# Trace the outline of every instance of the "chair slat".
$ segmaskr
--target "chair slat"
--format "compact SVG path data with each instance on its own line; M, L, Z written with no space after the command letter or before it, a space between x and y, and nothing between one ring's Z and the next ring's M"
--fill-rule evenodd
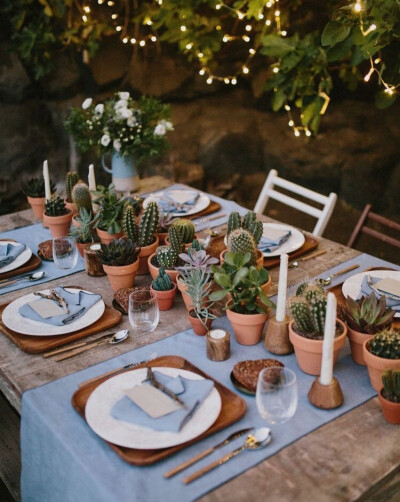
M400 240L391 237L384 234L383 233L370 228L370 227L365 226L360 230L364 233L365 233L386 243L400 248Z
M328 197L306 188L298 185L294 183L278 177L274 180L274 185L280 187L297 194L305 197L311 200L319 203L323 205L327 203Z
M272 198L297 209L301 211L317 218L321 216L322 211L319 209L308 205L298 200L286 195L276 191L272 189L269 192L269 196Z

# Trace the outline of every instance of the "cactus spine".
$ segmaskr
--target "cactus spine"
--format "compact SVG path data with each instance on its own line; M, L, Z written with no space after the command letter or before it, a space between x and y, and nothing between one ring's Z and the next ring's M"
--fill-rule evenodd
M182 252L184 251L184 245L182 242L181 236L179 231L178 230L174 225L169 228L168 235L170 243L170 246L174 251L177 256Z
M375 355L382 358L391 359L400 359L400 332L395 330L391 331L385 330L373 336L375 337L369 341L369 347L371 354Z
M88 185L83 182L79 182L74 185L72 192L72 199L78 209L78 213L81 208L85 208L88 212L92 211L92 201L91 196Z
M159 270L159 273L157 277L153 282L152 280L152 288L158 291L168 291L172 289L173 287L170 277L166 274L165 269L161 267Z
M178 255L172 247L168 246L159 246L156 251L156 256L159 266L168 269L173 269L176 264L178 259Z
M179 231L181 238L181 239L184 244L190 243L193 241L195 233L195 227L194 225L190 220L182 218L173 221L172 226L174 226Z
M134 242L138 242L139 238L139 228L136 221L137 221L135 208L129 204L125 208L123 213L122 222L122 226L126 236Z
M79 180L78 175L76 172L68 172L66 175L65 188L66 186L66 200L69 204L73 202L72 194L72 190L73 188Z
M322 339L324 335L327 300L327 296L321 285L314 283L303 283L297 288L296 295L290 299L290 308L291 314L294 320L295 328L299 330L300 334L307 338L318 339Z
M229 214L227 233L228 236L234 231L240 228L247 230L253 237L256 245L257 246L261 239L263 232L263 226L262 222L257 220L257 215L253 212L247 212L242 221L238 212L235 211Z
M157 232L159 217L159 210L157 202L150 202L147 206L143 212L140 223L139 232L139 242L140 246L145 247L150 245L154 242L155 238L155 233Z
M327 302L326 297L322 296L313 297L310 301L310 307L311 315L313 323L314 331L320 335L323 335L325 326L326 308Z
M313 321L310 312L308 302L302 297L293 297L290 303L290 308L293 319L296 326L299 330L305 333L311 333L314 329L313 325Z
M255 241L253 237L248 230L246 230L243 228L239 228L231 232L228 236L227 247L229 252L236 253L240 253L244 255L246 253L250 253L251 257L248 265L256 266L257 256L257 249Z
M227 235L228 235L233 231L239 228L241 228L241 218L239 213L235 211L234 211L230 213L228 221L227 231Z

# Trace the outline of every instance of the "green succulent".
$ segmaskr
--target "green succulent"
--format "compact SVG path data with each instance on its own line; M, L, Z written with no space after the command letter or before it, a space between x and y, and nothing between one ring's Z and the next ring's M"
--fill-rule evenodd
M173 248L169 246L159 246L156 251L156 256L157 262L159 266L168 269L173 269L178 263L179 257Z
M120 238L122 239L115 239L108 244L101 244L101 249L95 252L103 265L116 266L125 266L134 263L138 258L140 251L140 247L137 247L137 243L129 239Z
M392 402L400 403L400 370L385 370L382 375L383 393L383 397L387 399Z
M43 177L36 178L32 177L27 180L21 184L21 188L24 194L25 195L34 198L40 198L45 197L45 186ZM50 181L50 185L51 193L55 193L55 187L54 183Z
M182 241L180 232L179 232L177 228L173 226L171 226L168 231L168 236L170 244L170 246L174 251L177 255L177 256L184 251L185 247Z
M122 228L122 217L125 205L125 199L116 194L114 185L110 184L107 188L100 185L97 186L97 190L92 193L97 197L93 202L99 205L99 209L94 219L95 223L94 227L108 232L111 235L121 232Z
M79 227L75 227L71 230L70 235L75 238L76 242L83 244L93 242L94 238L92 228L92 213L87 211L85 208L81 208L78 214L75 219L80 225Z
M345 320L350 328L361 333L374 334L381 331L385 328L389 328L391 323L393 320L395 313L390 307L386 307L386 300L385 296L381 296L378 300L373 292L368 296L364 296L357 300L355 300L350 297L346 297L346 305L341 310Z
M168 291L172 289L173 287L172 281L171 280L167 273L166 275L165 269L161 267L159 271L158 275L156 279L152 281L152 288L158 291Z
M137 217L135 209L130 203L126 204L123 212L122 221L122 225L125 235L130 239L134 241L139 241L139 227L137 223Z
M388 331L390 330L384 330L375 335L369 342L369 347L370 353L378 357L389 359L400 359L400 331L396 330Z
M47 216L61 216L69 213L70 211L66 208L65 201L62 199L57 195L55 196L45 202L45 211L44 211Z

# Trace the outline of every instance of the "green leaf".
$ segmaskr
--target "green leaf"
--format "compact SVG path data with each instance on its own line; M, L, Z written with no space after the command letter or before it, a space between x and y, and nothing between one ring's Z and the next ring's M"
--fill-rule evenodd
M235 287L240 284L245 277L246 277L248 273L248 269L246 268L243 268L239 269L235 275L235 276L232 283L233 285L233 287Z
M209 295L210 300L214 301L218 301L224 299L222 298L226 297L227 293L225 290L218 290L216 291L215 291Z
M286 101L287 96L286 95L282 90L278 90L272 94L271 101L271 106L273 111L275 112L279 110L284 104Z
M391 94L383 90L378 92L375 95L375 104L377 108L381 109L385 109L389 107L396 101L396 97L397 97L395 93Z
M279 36L274 34L269 34L261 38L261 42L263 46L260 50L261 53L268 56L281 58L287 54L294 50L288 39L286 40Z
M214 276L215 281L219 284L222 288L227 289L231 288L231 281L229 276L225 274L220 273L216 273Z
M308 125L315 117L320 115L319 114L325 101L324 99L317 95L307 96L303 99L302 118L302 125Z
M331 46L341 42L346 39L350 32L351 27L343 24L337 21L329 21L325 27L321 38L321 42L323 46Z

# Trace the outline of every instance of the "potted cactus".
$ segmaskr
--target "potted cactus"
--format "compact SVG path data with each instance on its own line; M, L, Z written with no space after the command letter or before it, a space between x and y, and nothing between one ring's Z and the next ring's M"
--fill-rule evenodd
M382 373L388 369L395 370L400 370L400 330L384 330L375 335L372 339L365 341L363 347L363 353L365 362L367 366L371 384L376 391L380 390L382 386Z
M71 230L70 235L75 239L78 250L81 256L84 257L84 250L86 245L95 241L94 240L92 225L92 213L87 211L86 209L82 207L76 219L80 226L77 226Z
M390 327L392 321L395 313L392 309L386 306L386 299L383 295L378 299L373 292L368 296L364 296L357 300L347 297L345 305L340 307L341 317L347 324L348 334L353 360L358 364L365 366L363 355L363 345L365 341L371 339L378 332Z
M165 244L165 240L168 234L169 227L171 226L173 218L171 213L161 211L160 213L158 227L157 232L156 234L159 239L159 243L160 245L164 245Z
M175 227L178 231L180 235L181 240L184 245L186 250L187 250L194 239L197 239L197 235L195 233L195 226L191 220L183 218L178 218L172 222L171 226ZM165 237L165 242L167 245L171 245L169 234Z
M183 251L184 247L181 239L181 235L175 226L171 226L168 233L170 242L170 246L166 245L158 247L155 253L149 256L148 261L148 268L153 279L157 278L159 267L163 267L171 279L175 284L180 271L175 268L183 263L179 256L179 254Z
M378 398L382 408L385 419L390 423L395 424L400 424L400 370L385 370L382 375L382 383L383 387L378 394Z
M97 197L93 202L99 205L99 209L94 219L95 223L94 226L102 243L106 244L123 236L122 225L122 218L125 205L125 199L117 195L114 188L114 185L110 184L107 188L100 185L97 186L97 190L92 193Z
M140 249L137 244L130 239L115 239L108 244L101 243L101 249L95 252L100 259L107 276L114 292L122 288L128 288L133 287L139 264L138 256L139 258Z
M77 210L77 214L79 214L80 210L84 209L88 212L92 213L92 199L88 185L82 181L78 181L72 188L71 195L73 203ZM74 226L79 226L79 221L74 216L72 222Z
M221 263L224 261L226 252L237 253L250 253L251 258L249 264L257 267L262 269L264 257L262 252L257 249L257 245L253 235L249 231L244 228L239 228L232 231L227 237L227 250L222 251L220 257Z
M66 194L65 202L67 209L71 210L73 217L79 213L78 209L76 205L73 200L72 193L73 187L78 183L79 179L77 173L72 171L66 174L65 186Z
M289 324L289 338L294 347L297 362L301 370L312 375L319 375L321 367L322 351L325 323L327 296L322 286L315 283L303 283L298 289L295 296L291 298L289 302L292 319ZM334 349L333 360L335 364L338 357L340 350L344 346L347 334L347 326L339 319L337 319L336 326L336 333L334 341Z
M72 211L68 210L63 199L56 195L45 202L45 209L43 215L43 224L49 227L51 233L54 238L68 235L72 219Z
M22 183L21 187L23 192L32 208L36 219L42 220L44 210L45 198L45 188L44 181L43 177L37 178L33 177ZM51 193L55 193L55 186L51 181Z
M154 293L157 299L160 311L165 311L171 309L173 305L173 301L176 294L177 289L176 284L172 282L169 276L165 273L165 269L161 267L159 270L159 274L156 279L152 281L150 288Z

